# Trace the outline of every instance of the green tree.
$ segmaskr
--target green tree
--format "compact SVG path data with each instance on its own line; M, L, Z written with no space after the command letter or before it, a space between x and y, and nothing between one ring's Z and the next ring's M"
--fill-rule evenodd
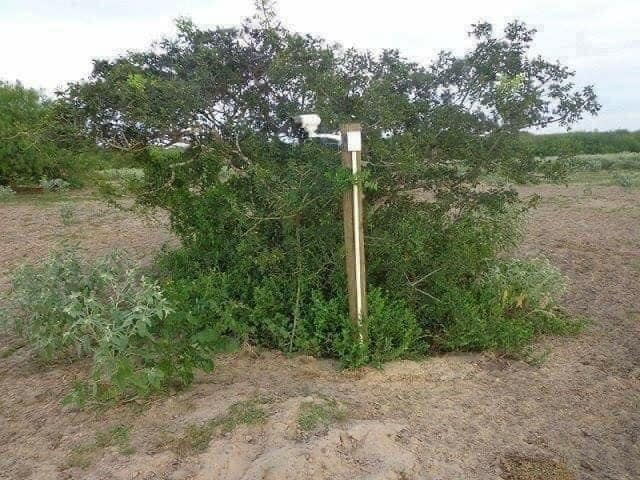
M429 67L408 61L396 49L377 53L348 49L312 36L287 31L278 21L267 3L258 15L236 28L201 29L185 18L177 22L177 37L162 39L153 49L95 63L90 80L70 85L61 98L80 117L88 133L104 145L147 152L145 183L138 200L167 209L184 248L165 259L174 280L206 277L207 289L218 288L252 341L276 347L348 356L352 363L388 357L382 350L398 352L397 345L383 344L359 352L345 347L343 337L350 334L343 322L326 322L327 312L344 312L343 258L339 198L354 180L367 188L367 239L370 283L382 298L373 322L386 338L402 338L402 345L415 345L414 340L391 334L392 308L404 319L394 327L413 332L412 321L421 324L423 335L444 346L457 343L438 340L454 320L459 333L461 321L490 323L497 312L479 305L490 300L477 289L478 281L495 262L497 254L517 242L520 216L526 207L509 187L482 188L480 176L489 171L524 180L537 168L532 149L523 145L518 134L526 128L570 124L600 109L592 87L574 88L570 69L529 53L535 31L516 21L509 24L500 35L486 22L473 26L470 34L476 45L462 57L443 51ZM321 114L324 129L335 130L341 122L356 120L363 122L366 174L356 180L341 167L336 152L322 145L294 142L297 134L292 115L310 110ZM149 148L185 140L192 146L186 153ZM524 313L504 308L500 322L511 316Z
M48 160L50 146L46 142L42 142L41 132L45 118L47 114L48 104L36 90L25 88L20 83L12 84L0 82L0 184L6 184L12 182L37 180L42 176L57 173Z
M123 154L115 155L98 144L92 136L87 135L84 118L73 103L45 97L35 89L26 88L19 83L13 84L0 82L0 185L26 183L36 183L44 177L50 179L61 178L76 186L82 184L89 172L94 169L123 164L128 165L133 162L131 155Z

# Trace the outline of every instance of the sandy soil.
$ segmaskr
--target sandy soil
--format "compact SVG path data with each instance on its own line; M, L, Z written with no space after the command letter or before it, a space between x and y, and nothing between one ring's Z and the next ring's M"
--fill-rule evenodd
M0 291L7 288L9 272L19 265L43 257L53 248L65 241L72 245L76 244L90 256L101 256L116 248L127 252L132 259L144 263L148 262L162 246L174 244L175 240L168 231L168 219L162 215L150 216L135 216L124 210L114 208L91 198L86 192L77 192L65 196L63 201L49 195L45 196L30 196L0 204ZM67 222L62 220L67 211Z
M214 373L200 376L190 390L143 405L129 404L102 411L78 411L59 404L84 364L41 366L13 336L0 336L0 478L15 479L358 479L514 479L518 480L603 479L640 479L640 192L612 187L540 187L524 189L524 194L539 193L543 201L531 220L527 237L519 255L546 255L568 276L570 288L564 304L573 313L593 320L585 332L574 338L543 338L535 348L547 355L536 365L478 354L448 355L419 362L395 362L380 370L339 371L335 362L300 356L289 358L276 352L247 350L219 358ZM40 257L61 237L76 239L93 254L118 245L144 261L171 237L161 225L150 225L90 201L76 199L77 224L65 226L59 221L59 204L0 204L0 270L4 274L19 262ZM119 426L128 434L119 438L103 434ZM233 417L239 406L255 405L259 416L248 409ZM302 422L312 404L316 422Z

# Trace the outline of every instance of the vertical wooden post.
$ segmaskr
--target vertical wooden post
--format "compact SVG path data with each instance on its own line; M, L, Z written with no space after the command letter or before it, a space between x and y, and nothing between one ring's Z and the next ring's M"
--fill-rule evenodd
M366 334L364 321L367 314L366 263L365 259L363 213L363 197L360 185L354 184L352 188L345 192L343 199L344 231L346 258L346 267L348 287L350 316L356 325L361 342L365 340ZM361 126L357 123L341 125L342 143L342 164L355 175L361 170Z

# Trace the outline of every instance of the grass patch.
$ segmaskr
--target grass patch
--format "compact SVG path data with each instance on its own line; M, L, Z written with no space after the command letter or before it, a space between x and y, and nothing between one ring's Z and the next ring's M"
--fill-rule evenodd
M169 441L172 450L180 456L185 456L190 455L204 451L208 446L214 434L216 428L215 419L213 419L201 425L192 424L187 426L183 435L173 441Z
M541 199L541 203L553 205L560 208L570 208L575 206L575 199L568 196L562 195L553 195L551 196L544 197Z
M324 399L320 401L310 401L301 403L298 414L297 422L300 429L304 432L310 432L326 428L333 423L343 421L346 417L346 412L334 399Z
M95 172L95 173L105 179L105 180L118 181L134 179L139 180L144 178L144 170L141 168L114 168L110 169L99 170Z
M202 424L194 424L188 425L182 436L165 442L174 452L181 456L186 456L202 452L207 448L213 437L219 434L227 433L231 432L240 425L254 425L263 423L266 419L268 415L264 407L265 404L271 403L271 399L260 397L235 403L229 407L227 413L223 415L212 419Z
M66 202L62 203L59 209L59 212L62 223L66 226L73 224L76 220L76 215L74 203Z
M144 171L140 168L121 168L117 169L109 169L97 171L93 173L92 181L98 192L102 195L113 200L113 197L120 197L135 189L135 186L140 184L144 178Z
M102 448L117 446L118 450L121 454L130 454L134 451L130 445L130 427L126 425L118 425L107 430L97 432L95 438L95 443L97 447Z
M251 425L263 423L268 416L262 405L272 402L270 399L262 398L257 398L250 400L236 403L230 406L228 410L228 414L219 419L219 426L223 433L231 432L238 426L244 424Z
M96 194L88 190L76 191L48 192L33 194L20 193L1 200L0 204L5 205L26 205L43 206L61 203L95 200L101 199Z
M536 350L534 346L529 346L523 350L522 359L529 365L533 367L538 367L545 363L550 353L550 349L546 348L541 351Z
M105 430L96 432L94 440L90 443L78 445L73 448L68 457L66 464L67 468L75 467L84 469L89 467L100 455L103 449L110 447L117 447L119 453L123 455L131 455L136 451L130 444L130 426L120 424Z
M15 353L17 351L27 345L25 344L27 343L17 343L15 344L10 346L0 351L0 359L4 359L9 357Z

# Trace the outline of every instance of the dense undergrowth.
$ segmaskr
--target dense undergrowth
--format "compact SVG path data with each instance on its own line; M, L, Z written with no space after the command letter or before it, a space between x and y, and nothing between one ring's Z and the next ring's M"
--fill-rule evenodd
M551 156L538 159L538 168L541 173L553 170L565 173L611 171L640 170L640 153L630 152L621 152L623 153L607 154L575 155L576 156L562 157Z

